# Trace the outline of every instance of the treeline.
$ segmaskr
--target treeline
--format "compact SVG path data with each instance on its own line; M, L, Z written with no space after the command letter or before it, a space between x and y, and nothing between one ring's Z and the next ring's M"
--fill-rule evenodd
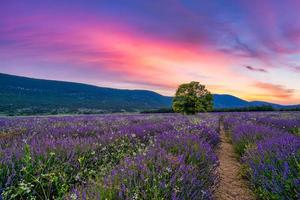
M235 108L230 108L218 109L214 109L213 113L214 112L247 112L266 111L300 111L300 107L292 108L275 108L271 106L267 105L263 106L257 106L251 107Z
M254 106L250 107L232 108L218 108L213 110L212 112L255 112L262 111L260 112L267 111L300 111L300 107L296 108L283 108L277 109L269 105L265 105L263 106ZM169 108L164 108L166 109L159 109L147 110L140 112L143 113L174 113L173 109Z
M161 109L146 110L139 112L143 114L160 113L174 113L174 110L171 108L163 108Z
M214 109L213 112L244 112L261 111L275 111L277 110L273 107L269 105L264 105L262 106L253 106L249 107L233 108L226 108Z
M279 111L300 111L300 107L296 107L298 108L291 108L279 109Z
M59 115L80 114L96 114L117 113L121 113L128 112L128 111L121 109L102 110L102 109L82 108L75 108L61 107L57 108L50 106L49 107L45 106L44 107L36 106L21 108L17 108L13 106L7 107L0 106L0 117L1 115L8 116L21 116L42 115Z

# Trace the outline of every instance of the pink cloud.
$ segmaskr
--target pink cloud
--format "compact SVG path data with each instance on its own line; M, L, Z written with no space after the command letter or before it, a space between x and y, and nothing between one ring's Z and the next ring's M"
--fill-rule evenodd
M116 79L128 83L135 83L138 85L146 85L158 88L175 89L180 82L188 79L189 74L197 72L197 65L194 63L204 63L205 66L198 66L206 73L214 73L214 70L224 71L228 63L228 57L226 58L220 53L207 51L206 44L199 48L199 46L185 43L176 43L149 37L131 32L129 28L123 25L91 22L87 23L82 23L65 20L57 20L56 30L52 26L44 27L34 23L25 28L20 32L14 32L13 26L8 29L2 30L2 34L10 43L3 48L0 47L1 57L7 59L14 59L17 57L20 62L31 59L32 63L49 62L71 65L75 68L83 68L94 71L96 73L107 73L111 79ZM184 75L184 69L188 71ZM182 74L177 72L182 70ZM203 78L200 73L199 78ZM176 70L178 67L183 69ZM20 24L15 27L21 27Z
M286 88L284 86L275 84L261 82L257 82L253 85L267 93L263 95L265 96L269 96L281 99L283 98L286 99L291 98L294 94L295 90Z

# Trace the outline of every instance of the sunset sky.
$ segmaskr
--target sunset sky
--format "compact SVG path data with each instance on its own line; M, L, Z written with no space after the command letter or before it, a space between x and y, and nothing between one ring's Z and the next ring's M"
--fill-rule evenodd
M231 94L249 100L261 100L285 104L300 104L300 0L294 0L155 0L21 0L7 0L0 3L0 72L31 77L79 82L114 88L145 89L156 91L164 95L173 95L177 86L183 82L198 81L206 85L214 93Z

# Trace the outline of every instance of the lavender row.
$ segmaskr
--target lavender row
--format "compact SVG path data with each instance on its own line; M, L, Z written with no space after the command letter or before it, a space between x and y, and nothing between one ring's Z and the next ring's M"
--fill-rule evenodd
M294 135L282 129L275 128L276 126L272 126L259 123L255 119L261 119L261 114L258 116L246 114L243 116L227 116L224 120L225 128L230 132L233 144L236 151L241 158L241 160L244 165L244 174L250 181L254 190L260 199L300 199L300 170L299 166L300 160L300 137Z
M298 118L294 118L288 119L290 118L285 119L277 118L271 118L263 117L257 119L257 123L265 124L265 125L269 126L283 130L290 132L296 135L300 136L300 117Z
M300 112L269 112L263 113L265 112L258 112L256 113L244 113L238 116L237 114L232 114L232 115L237 117L243 121L250 121L257 124L260 124L268 126L292 133L296 135L300 136Z

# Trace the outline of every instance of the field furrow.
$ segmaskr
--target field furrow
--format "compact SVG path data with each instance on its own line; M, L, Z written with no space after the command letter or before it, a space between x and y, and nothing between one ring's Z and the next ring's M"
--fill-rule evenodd
M220 165L218 171L220 176L220 180L218 186L219 186L216 192L216 200L237 200L241 199L246 200L251 200L256 199L254 195L251 191L247 182L240 177L240 173L241 166L237 159L237 157L229 138L226 136L223 124L222 122L220 125L220 134L221 142L220 147L217 154L219 159Z

